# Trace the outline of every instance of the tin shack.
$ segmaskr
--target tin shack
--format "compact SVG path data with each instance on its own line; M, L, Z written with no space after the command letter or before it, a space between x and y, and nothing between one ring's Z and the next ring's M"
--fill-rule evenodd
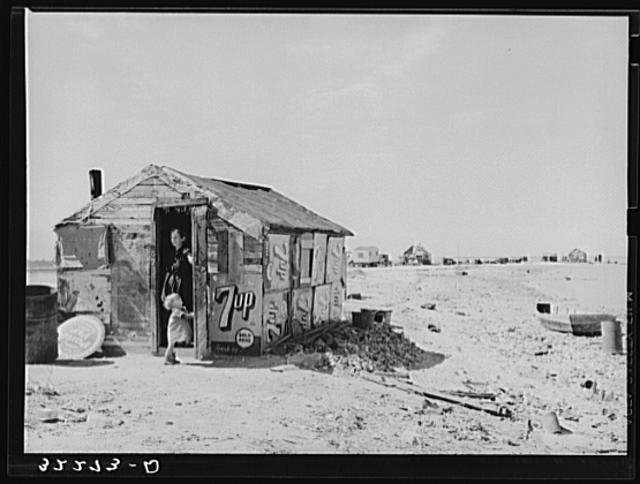
M63 315L94 314L102 320L107 330L121 339L147 342L154 355L165 351L168 314L162 305L160 294L166 270L173 256L170 235L173 229L180 228L193 257L192 272L194 356L205 360L216 354L260 355L268 347L291 331L303 331L340 318L346 291L346 264L345 237L353 235L349 230L313 212L270 188L190 175L165 166L149 165L139 173L101 194L101 174L92 173L92 198L88 204L56 225L56 256L59 305Z

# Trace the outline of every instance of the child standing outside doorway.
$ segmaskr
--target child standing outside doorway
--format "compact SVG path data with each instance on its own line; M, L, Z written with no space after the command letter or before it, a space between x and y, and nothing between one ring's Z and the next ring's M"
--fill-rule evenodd
M185 308L181 297L176 292L167 296L164 301L164 307L171 312L167 329L167 335L168 345L165 354L165 365L174 365L180 363L176 358L174 350L175 343L182 341L188 343L192 341L192 331L188 321L189 319L193 319L193 313L188 313Z

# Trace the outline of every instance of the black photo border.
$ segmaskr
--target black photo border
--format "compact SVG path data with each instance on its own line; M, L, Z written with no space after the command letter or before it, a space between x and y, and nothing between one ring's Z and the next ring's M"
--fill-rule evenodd
M637 368L637 339L635 327L638 316L637 266L638 262L638 180L640 43L639 38L640 9L631 2L582 2L578 5L561 2L522 2L518 5L487 2L474 6L467 2L428 2L424 5L348 6L344 2L304 7L273 2L269 5L240 2L218 6L209 2L136 2L118 5L113 2L32 2L13 2L7 11L9 64L9 173L7 190L10 196L7 230L10 234L7 252L8 277L5 352L8 358L7 375L7 476L12 477L145 477L143 462L160 461L159 477L207 477L216 479L315 478L368 478L471 480L499 480L510 479L543 480L555 479L623 481L636 478L637 427L635 407ZM627 236L628 240L627 283L629 397L628 452L627 456L487 455L387 455L175 454L23 454L24 413L24 289L26 282L26 143L25 7L35 11L154 12L294 13L443 14L625 16L629 18L628 136L628 183ZM101 471L74 472L70 467L60 472L52 470L56 459L99 461ZM121 464L117 471L105 471L117 458ZM45 458L52 464L41 470Z

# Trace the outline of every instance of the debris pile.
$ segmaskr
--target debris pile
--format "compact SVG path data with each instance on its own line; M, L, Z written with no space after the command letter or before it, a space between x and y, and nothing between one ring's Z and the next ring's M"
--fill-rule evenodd
M427 368L442 361L442 355L426 352L417 346L403 335L398 333L388 324L374 321L371 327L365 330L357 328L347 322L326 324L297 337L284 339L271 348L270 352L281 355L303 352L331 353L331 366L339 365L371 372L376 371L391 371L400 367L410 370Z

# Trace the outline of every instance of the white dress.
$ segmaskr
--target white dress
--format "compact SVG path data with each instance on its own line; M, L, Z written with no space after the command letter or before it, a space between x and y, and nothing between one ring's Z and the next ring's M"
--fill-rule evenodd
M181 342L189 343L192 339L192 330L186 317L183 317L184 313L185 312L173 310L169 319L167 332L168 340L170 345L174 343Z

